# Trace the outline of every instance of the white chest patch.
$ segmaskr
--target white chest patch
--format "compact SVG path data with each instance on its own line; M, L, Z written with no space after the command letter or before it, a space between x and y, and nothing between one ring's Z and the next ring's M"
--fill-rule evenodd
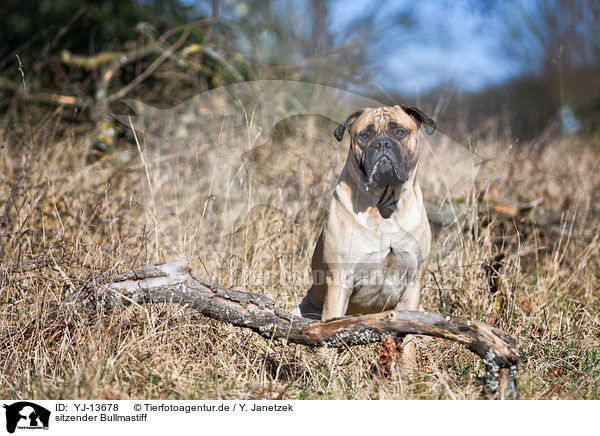
M375 251L370 255L364 256L361 262L353 266L354 274L354 282L347 313L372 313L393 309L403 298L407 285L415 280L417 275L420 261L416 241L412 242L409 234L396 234L386 238L382 238L379 252Z

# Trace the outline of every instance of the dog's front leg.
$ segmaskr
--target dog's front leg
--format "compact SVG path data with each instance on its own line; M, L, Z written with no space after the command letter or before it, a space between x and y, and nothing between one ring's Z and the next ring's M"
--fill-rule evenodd
M326 321L335 318L343 317L346 313L353 288L354 280L354 273L340 269L329 269L325 278L327 287L324 300L322 316L322 321Z
M421 274L418 274L417 278L407 284L404 296L400 302L396 305L395 310L405 311L410 310L419 310L421 287L421 282L420 278ZM411 335L406 335L402 343L403 350L401 360L402 366L407 369L416 369L416 353L415 336Z

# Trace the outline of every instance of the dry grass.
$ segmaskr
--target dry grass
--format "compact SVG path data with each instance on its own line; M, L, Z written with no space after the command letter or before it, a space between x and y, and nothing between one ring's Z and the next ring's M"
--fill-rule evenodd
M6 125L0 133L1 150L0 271L0 398L161 398L424 399L481 399L480 360L457 344L424 338L418 341L420 370L407 374L392 366L389 378L375 375L376 350L374 346L327 352L265 341L250 332L214 322L182 307L166 305L130 306L111 310L79 304L67 305L64 300L83 284L145 262L190 256L196 274L231 287L268 294L284 308L292 309L307 289L310 259L323 214L316 203L328 194L346 154L345 145L322 140L324 126L310 119L297 120L298 130L269 145L284 150L284 158L271 162L268 151L250 157L259 170L253 178L238 178L236 162L218 167L207 149L198 149L204 160L164 158L153 154L142 140L148 176L134 141L92 163L88 162L89 133L78 134L51 118L21 130ZM600 398L600 268L599 264L600 200L600 139L540 138L535 143L516 146L494 139L477 142L476 153L495 158L483 166L473 198L496 198L509 204L544 198L536 214L564 210L563 225L536 226L529 215L517 221L474 215L470 198L460 199L469 212L462 228L438 228L424 285L423 302L425 309L473 317L497 326L518 338L522 361L520 385L523 398ZM282 211L245 202L213 201L206 193L231 191L237 179L244 189L238 192L283 200L292 210ZM490 287L489 266L500 251L506 256L495 265L500 278ZM144 183L152 185L152 197L144 196ZM252 145L243 140L238 146L242 151ZM248 217L235 223L230 215ZM312 147L297 154L298 146ZM202 177L190 178L196 170Z

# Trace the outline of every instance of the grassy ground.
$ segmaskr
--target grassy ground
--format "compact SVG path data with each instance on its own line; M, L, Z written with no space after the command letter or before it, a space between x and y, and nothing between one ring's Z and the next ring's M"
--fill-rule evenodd
M482 366L478 358L457 344L426 338L417 339L419 370L408 374L394 366L389 377L376 376L377 347L357 347L341 351L315 351L299 346L267 342L248 331L215 322L175 305L126 306L114 310L64 302L67 297L100 274L109 276L142 263L190 256L195 274L238 289L263 293L275 298L280 306L292 310L308 287L310 256L324 216L317 203L327 197L344 159L347 145L323 139L331 136L331 126L299 120L300 130L287 132L272 147L280 147L282 159L271 160L268 148L221 165L204 147L180 158L166 153L158 155L140 138L145 166L133 137L100 159L90 159L89 132L78 132L59 121L57 110L38 122L19 127L6 123L1 129L0 214L0 398L148 398L197 399L201 398L376 399L480 399ZM422 305L428 310L472 317L497 326L517 338L522 358L520 386L523 399L600 399L600 193L600 138L562 138L550 134L531 143L514 145L494 137L470 141L478 155L491 159L481 167L473 196L456 199L464 214L458 224L435 229L435 238L425 279ZM474 213L474 205L515 204L540 198L544 200L530 213L514 218L492 213ZM210 197L211 192L233 192L258 198L257 204L285 203L293 209L284 211L223 197ZM423 184L426 199L441 202L435 190L436 173L426 172ZM237 173L244 160L253 162L256 173L247 179ZM250 143L243 141L236 150L245 151Z

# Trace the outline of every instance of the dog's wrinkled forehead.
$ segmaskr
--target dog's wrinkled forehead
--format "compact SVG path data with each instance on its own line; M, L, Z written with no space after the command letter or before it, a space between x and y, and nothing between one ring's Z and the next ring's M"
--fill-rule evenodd
M411 132L416 133L418 129L418 127L414 119L405 112L400 107L381 107L379 108L366 108L362 114L358 117L351 127L350 131L353 133L359 132L365 129L370 125L372 125L376 132L379 133L384 132L389 123L393 122L401 126L408 128Z

